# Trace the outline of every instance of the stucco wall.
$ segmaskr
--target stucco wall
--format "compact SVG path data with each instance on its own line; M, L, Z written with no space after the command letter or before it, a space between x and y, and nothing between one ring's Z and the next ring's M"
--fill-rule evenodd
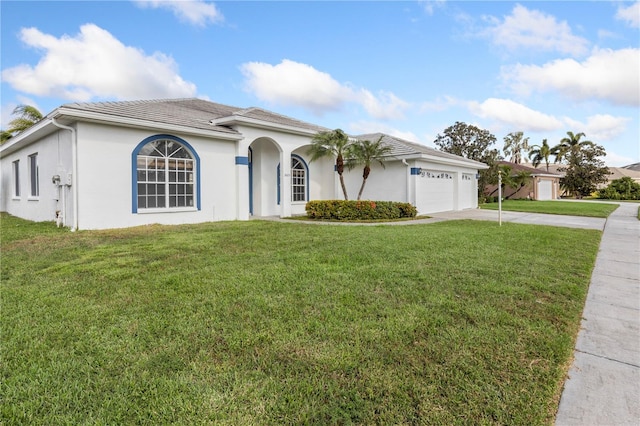
M60 211L60 215L66 213L66 219L69 223L72 219L72 195L69 187L57 185L51 182L54 175L60 175L62 184L66 183L68 173L72 171L71 158L71 137L69 131L59 130L1 159L1 169L0 210L5 211L15 216L34 221L54 221L56 217L56 211ZM30 196L30 178L29 157L32 153L37 155L39 182L39 197ZM19 160L20 197L14 197L13 162ZM65 213L63 199L66 199L67 208Z
M232 220L236 218L236 210L235 147L234 142L213 140L191 135L173 134L190 144L200 158L200 180L201 210L170 211L159 213L133 213L132 204L133 177L132 172L132 153L139 143L148 137L167 132L108 126L91 123L80 123L78 127L78 153L79 229L99 229L125 227L157 223L168 224L194 223L218 220Z

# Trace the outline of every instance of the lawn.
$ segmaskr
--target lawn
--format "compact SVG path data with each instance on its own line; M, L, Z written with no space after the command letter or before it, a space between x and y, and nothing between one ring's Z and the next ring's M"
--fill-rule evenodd
M326 226L256 221L177 226L149 226L122 230L69 232L3 215L1 248L2 360L0 364L1 424L377 424L490 424L533 425L552 424L572 351L601 234L597 231L478 221L457 221L405 226Z
M566 215L596 217L605 218L618 207L618 204L611 203L595 202L550 201L512 200L504 200L502 203L502 209L506 211L512 211L553 214ZM483 209L498 210L498 203L486 203L479 206Z

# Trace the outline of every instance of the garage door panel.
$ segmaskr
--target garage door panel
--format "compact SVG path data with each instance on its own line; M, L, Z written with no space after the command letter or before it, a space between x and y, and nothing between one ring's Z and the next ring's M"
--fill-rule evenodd
M537 200L552 200L553 197L552 192L552 182L549 180L540 180L538 183Z
M454 192L455 186L454 175L448 172L424 171L420 177L420 206L419 211L422 213L432 213L446 211L454 210Z

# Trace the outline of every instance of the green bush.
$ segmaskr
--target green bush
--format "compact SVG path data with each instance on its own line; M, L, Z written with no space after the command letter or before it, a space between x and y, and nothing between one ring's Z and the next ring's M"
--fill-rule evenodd
M605 188L598 190L597 197L602 199L621 200L640 200L640 184L634 181L629 177L624 177L619 179L614 180Z
M390 219L411 218L417 216L417 209L409 203L385 201L373 201L367 200L363 201L331 200L319 200L317 201L311 201L306 204L306 212L308 217L312 219L349 221L350 220L373 220Z

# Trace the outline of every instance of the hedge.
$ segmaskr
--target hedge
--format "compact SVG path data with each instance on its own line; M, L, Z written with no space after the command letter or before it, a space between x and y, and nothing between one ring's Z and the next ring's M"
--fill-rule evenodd
M370 220L389 219L412 218L417 215L417 209L412 204L408 203L385 201L373 201L367 200L363 201L339 200L319 200L317 201L309 201L306 205L306 209L307 217L312 219L333 220L349 221L350 220Z

